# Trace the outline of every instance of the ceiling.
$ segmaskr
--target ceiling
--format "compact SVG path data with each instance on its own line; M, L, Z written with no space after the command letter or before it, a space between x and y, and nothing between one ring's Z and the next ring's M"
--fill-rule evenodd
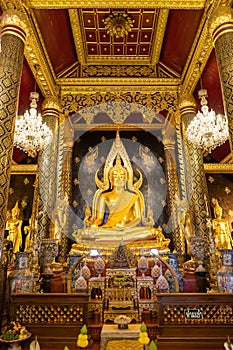
M25 47L25 56L20 90L19 111L21 115L29 106L29 92L33 91L36 77L38 86L41 92L41 102L46 95L57 95L69 89L73 91L98 91L98 89L119 89L123 87L129 90L139 91L146 86L154 91L161 88L166 89L179 89L192 92L197 101L197 92L200 88L200 75L204 86L208 91L208 105L218 113L224 113L220 82L214 49L209 30L210 16L214 8L220 6L223 1L184 0L165 1L147 0L130 0L126 1L112 0L95 1L91 0L15 0L15 6L21 10L25 15L29 33ZM123 37L118 38L110 36L105 27L104 21L110 14L122 12L129 16L133 23L131 31ZM228 141L209 156L210 161L224 162L230 151ZM17 162L24 158L21 151L15 150L14 157ZM1 9L7 9L8 0L1 0ZM35 65L39 65L39 73L36 75ZM225 4L231 1L224 1Z

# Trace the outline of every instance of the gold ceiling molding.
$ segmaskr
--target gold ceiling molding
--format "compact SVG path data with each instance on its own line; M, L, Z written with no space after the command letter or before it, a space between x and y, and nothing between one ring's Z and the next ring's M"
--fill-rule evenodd
M158 19L156 27L156 32L154 33L154 37L152 45L153 46L152 48L151 63L152 65L156 65L159 61L161 50L163 42L164 36L166 29L169 12L169 9L160 9L159 12Z
M223 164L219 163L215 164L211 163L205 163L204 165L204 169L205 173L213 173L217 174L224 173L233 173L233 164Z
M80 64L85 64L87 61L87 52L84 51L84 43L83 38L85 37L85 33L82 33L81 28L80 19L80 15L78 10L76 9L70 9L69 12L70 21L73 34L74 41L77 54L78 60Z
M35 70L34 68L37 64L40 68L37 77L38 81L37 82L44 96L47 95L56 95L58 92L55 81L55 76L51 62L44 43L35 17L32 10L29 17L28 15L28 26L30 31L30 35L28 37L26 42L25 53L26 58L30 66L33 74Z
M80 68L79 64L77 63L79 62L75 62L75 63L67 68L64 69L64 70L57 74L57 79L62 78L79 78L80 74L79 72Z
M94 56L94 55L88 58L87 56L86 63L89 64L109 64L107 65L114 64L139 64L150 65L151 63L151 61L150 57L136 56L138 57L132 56L134 57L126 56L103 56L105 55L98 56Z
M204 68L204 67L208 60L210 55L213 48L211 37L209 31L209 22L207 19L207 11L209 8L209 4L207 9L206 7L198 30L184 68L182 73L183 87L184 91L188 91L192 94L194 90L200 77L200 61L201 63L201 72Z
M114 0L105 0L99 1L97 6L96 0L27 0L31 7L36 8L68 8L93 8L110 8L108 7L117 8L151 8L184 9L201 9L205 7L206 0L175 0L171 1L167 0Z
M224 164L229 163L233 163L232 153L230 153L223 159L222 159L220 163Z
M160 75L158 75L158 77L162 77L165 78L169 77L170 78L180 78L180 74L178 73L174 70L169 67L161 62L159 62L157 67L158 71L159 73L160 71Z
M77 91L84 92L93 92L97 91L106 92L110 90L116 92L129 91L144 91L152 93L157 92L168 92L166 93L177 95L178 89L181 82L180 79L173 79L169 78L165 79L161 78L150 78L146 77L146 78L86 78L67 78L57 79L57 83L60 88L61 95L69 93L76 93Z

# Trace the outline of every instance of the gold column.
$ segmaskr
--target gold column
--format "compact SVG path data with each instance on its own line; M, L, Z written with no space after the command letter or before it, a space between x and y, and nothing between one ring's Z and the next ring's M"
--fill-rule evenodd
M163 140L165 157L165 167L167 188L168 198L168 206L171 223L172 228L173 232L173 241L175 250L181 255L185 255L185 246L184 242L181 238L178 226L177 217L177 211L176 202L179 197L179 187L176 160L175 143L176 145L175 134L175 128L171 126L166 126L162 131Z
M222 88L223 94L224 104L224 108L227 115L229 127L229 138L231 150L232 152L233 140L233 82L232 84L233 76L233 12L232 8L224 7L219 7L213 11L211 22L211 27L213 41L214 43L218 66Z
M188 96L183 96L182 102L180 104L180 110L182 125L184 148L185 159L186 167L186 171L187 199L189 203L191 212L193 213L194 221L194 233L198 236L206 238L207 247L207 253L209 250L209 228L207 227L208 219L208 214L206 208L206 202L208 199L208 190L205 175L203 161L202 151L193 144L187 140L186 135L186 130L188 125L195 115L196 113L194 100Z
M38 207L37 219L38 223L38 240L40 241L44 238L49 238L49 228L51 216L54 209L56 198L56 174L57 152L57 142L58 138L57 136L58 130L59 112L60 108L58 100L52 96L47 96L42 105L43 113L43 120L52 131L53 135L53 140L38 157L39 186Z
M0 261L3 244L8 197L9 186L13 145L13 135L18 104L19 90L23 64L24 50L24 45L26 37L26 32L21 13L15 10L9 9L3 13L1 27L1 42L0 65L0 161L0 216Z
M70 233L72 229L70 219L71 221L72 211L70 206L72 199L72 162L73 142L74 133L71 127L68 119L65 119L60 128L60 134L59 138L60 146L60 154L63 157L59 157L61 161L60 163L61 177L61 189L66 199L67 203L67 208L66 213L67 217L65 226L65 230L62 234L61 239L61 243L58 256L58 262L64 263L67 259L68 250L69 246L69 239Z

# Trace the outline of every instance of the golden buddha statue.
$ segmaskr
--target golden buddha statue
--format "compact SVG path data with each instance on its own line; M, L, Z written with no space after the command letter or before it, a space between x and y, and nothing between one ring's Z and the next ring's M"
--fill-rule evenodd
M218 249L232 249L232 240L228 222L227 220L222 218L223 210L218 201L216 198L212 198L212 202L214 215L214 219L212 220L212 224L214 236L216 247Z
M12 242L13 246L13 253L19 252L22 246L22 234L21 229L22 231L22 225L23 221L20 217L20 210L18 204L18 200L13 208L12 207L11 213L11 217L7 219L6 226L6 230L8 230L8 235L7 239Z
M119 137L119 133L117 132L116 138L108 155L104 168L104 178L102 182L99 178L97 170L95 177L95 181L98 188L93 198L92 211L89 205L87 206L84 221L84 228L76 230L73 235L78 242L88 240L113 244L115 241L117 244L122 240L129 242L144 239L154 239L160 242L166 239L159 229L153 227L154 223L153 214L149 206L146 214L144 198L140 188L142 184L142 174L138 169L139 178L134 183L133 178L133 170L125 148Z
M32 226L31 217L29 220L29 225L25 226L24 227L24 233L26 236L25 243L25 247L24 249L25 253L27 251L31 251L32 249Z

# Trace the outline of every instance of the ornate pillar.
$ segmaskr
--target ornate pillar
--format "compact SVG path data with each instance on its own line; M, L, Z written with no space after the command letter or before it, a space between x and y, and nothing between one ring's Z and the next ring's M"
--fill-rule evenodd
M72 212L70 207L72 199L72 161L73 143L74 133L71 127L68 119L65 119L60 127L60 135L59 139L60 143L60 154L63 157L59 157L61 174L61 192L64 196L67 204L66 209L66 219L65 228L63 232L62 231L60 250L59 248L58 261L64 263L67 259L68 250L69 246L69 236L72 229L71 216Z
M233 86L232 82L233 76L233 9L226 7L219 7L213 11L212 17L211 28L213 41L214 43L217 60L221 83L222 87L224 103L224 108L228 119L229 129L229 139L230 143L231 151L233 150Z
M7 207L11 165L13 146L13 134L17 110L21 74L22 70L24 53L24 46L26 35L25 27L22 18L22 14L18 11L10 9L3 13L1 27L1 42L0 65L0 160L0 184L1 182L0 191L0 262L3 243Z
M49 238L49 228L51 216L54 209L56 198L56 175L57 153L57 149L59 112L60 108L58 100L54 96L49 96L45 98L42 106L43 112L43 122L46 122L47 126L52 130L53 134L53 139L51 143L45 148L43 152L40 152L38 159L39 185L38 208L37 216L38 226L38 239L39 243L43 238Z
M49 167L46 167L46 169L43 169L43 176L48 179L46 185L45 183L44 191L47 187L46 201L47 205L47 210L50 214L54 210L54 206L56 201L56 183L57 179L56 174L57 165L58 133L59 119L60 107L59 100L55 97L51 96L47 96L43 102L42 107L43 111L42 113L44 122L46 122L47 126L52 130L53 134L53 140L51 144L46 149L42 157L49 160Z
M194 223L194 231L195 235L206 238L207 247L207 254L209 251L209 237L208 218L209 220L206 204L207 199L208 201L208 190L205 175L203 162L203 158L201 150L193 144L187 140L186 134L186 130L190 122L196 113L195 106L195 101L189 96L184 96L180 104L180 110L182 125L182 130L184 145L186 168L187 199L189 203L191 212L193 213Z
M179 187L177 170L176 161L176 155L175 146L176 142L175 137L175 128L168 124L162 131L163 140L165 157L165 168L167 184L168 203L168 207L173 235L173 241L175 250L181 255L185 255L185 246L180 236L177 219L177 205L176 207L177 198L179 198Z

